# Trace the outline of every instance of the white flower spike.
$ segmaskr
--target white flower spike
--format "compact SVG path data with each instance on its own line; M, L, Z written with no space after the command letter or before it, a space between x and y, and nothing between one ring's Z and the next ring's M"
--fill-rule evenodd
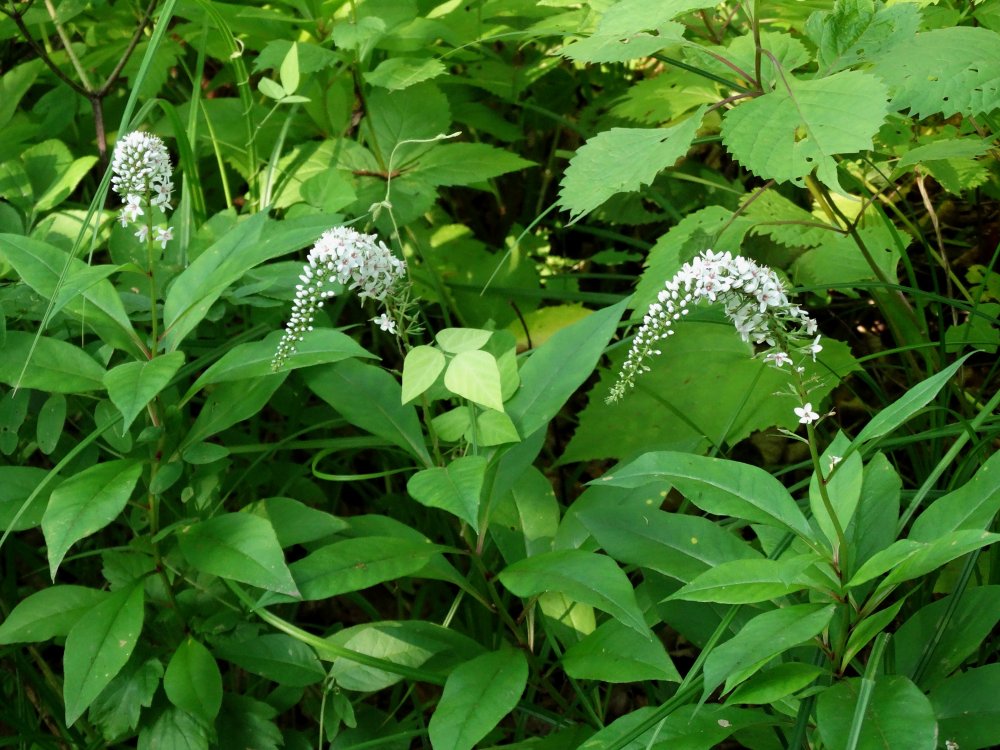
M810 352L813 356L822 349L818 335L810 346L806 341L816 333L816 323L802 308L790 302L782 283L773 270L744 257L707 250L685 265L670 279L666 281L655 302L651 304L636 335L620 374L608 397L609 402L617 401L634 386L637 376L649 370L645 360L660 353L656 344L673 334L673 323L689 313L690 307L704 300L721 303L726 314L743 340L769 348L764 360L778 368L791 363L790 351Z
M356 292L362 300L369 298L383 302L395 292L406 273L406 264L393 255L390 249L373 235L364 234L348 227L336 227L323 234L310 251L298 285L290 317L272 363L272 368L278 371L288 356L295 352L296 345L312 327L315 316L326 300L335 295L335 291L326 287L337 282ZM384 313L373 320L385 331L395 334L395 322Z

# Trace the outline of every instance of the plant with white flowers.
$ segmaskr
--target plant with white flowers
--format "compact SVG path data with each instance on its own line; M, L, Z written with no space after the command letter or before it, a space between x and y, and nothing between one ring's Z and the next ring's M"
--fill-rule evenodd
M336 227L325 232L310 251L298 284L291 314L272 362L273 370L280 369L288 357L295 352L296 346L313 327L315 316L326 300L336 295L334 284L344 285L350 291L356 291L361 300L373 299L385 305L385 311L372 319L382 330L392 334L398 334L398 318L405 317L405 295L400 294L403 280L406 274L406 263L395 256L387 246L374 235L361 233L349 227Z
M120 220L123 228L134 222L140 224L135 234L142 243L160 242L163 250L174 235L171 226L154 226L152 219L153 208L159 208L162 214L173 208L171 204L173 188L171 164L166 146L159 137L142 131L133 131L117 142L112 159L112 189L120 195L124 205L120 213ZM141 216L146 216L146 220L140 223Z
M706 250L681 268L672 278L666 281L655 302L649 306L619 376L608 397L609 402L617 401L633 388L637 377L650 369L646 360L662 353L657 345L674 333L673 324L689 313L691 307L702 302L719 303L743 340L766 347L761 351L765 362L777 368L794 364L793 354L815 355L822 350L816 322L803 309L790 301L783 284L773 270L750 259L725 252ZM796 409L797 416L813 415L810 403L801 411Z

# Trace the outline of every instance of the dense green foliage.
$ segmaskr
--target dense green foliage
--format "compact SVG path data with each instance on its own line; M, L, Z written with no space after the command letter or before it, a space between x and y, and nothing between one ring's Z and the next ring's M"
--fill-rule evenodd
M718 3L695 0L282 0L233 4L210 0L0 0L0 745L25 748L487 748L969 750L998 746L1000 580L997 349L1000 344L1000 2L858 0ZM734 331L730 305L693 304L626 395L608 402L632 344L650 324L666 282L712 249L751 259L775 272L821 337L794 354L792 366ZM314 262L333 226L376 235L408 269L403 282L382 267L379 287L358 268ZM169 174L122 189L122 147L136 130L159 135L169 155ZM309 314L282 334L293 308Z

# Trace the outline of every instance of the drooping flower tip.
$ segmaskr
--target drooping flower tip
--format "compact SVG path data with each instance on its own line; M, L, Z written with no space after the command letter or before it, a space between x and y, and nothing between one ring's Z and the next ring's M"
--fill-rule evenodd
M333 297L336 292L328 287L333 284L343 285L350 291L356 291L362 300L370 298L384 303L394 295L406 274L405 262L393 255L390 249L374 235L365 234L348 227L336 227L325 232L310 250L296 289L292 312L272 362L272 370L278 370L295 350L296 345L312 327L317 312L328 298ZM396 334L395 320L384 313L372 320L383 330Z
M816 333L817 324L803 309L791 303L782 283L773 270L745 257L706 250L681 268L672 278L666 281L655 302L651 304L635 337L618 379L607 398L609 402L616 401L634 386L636 377L649 369L644 361L660 353L655 344L674 334L673 323L689 313L690 307L703 301L722 304L725 312L744 341L769 348L765 361L777 368L792 363L790 351L807 352L814 357L821 349L818 335L810 345L805 342Z

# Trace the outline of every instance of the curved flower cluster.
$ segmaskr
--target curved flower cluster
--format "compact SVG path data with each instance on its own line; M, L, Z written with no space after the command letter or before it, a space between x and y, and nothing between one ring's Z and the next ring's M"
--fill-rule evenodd
M293 353L306 332L310 331L317 312L327 299L335 295L335 290L326 287L336 283L357 292L362 301L369 298L385 303L393 293L407 272L405 263L393 255L389 248L373 235L364 234L348 227L336 227L324 233L310 251L298 284L291 315L272 362L273 369L280 369L287 357ZM373 319L385 332L396 333L395 321L385 312Z
M809 341L816 332L817 324L803 309L789 301L782 282L770 268L740 256L733 257L729 252L717 253L707 250L681 268L674 277L667 281L657 300L649 308L637 333L617 381L611 390L608 401L616 401L634 386L636 377L651 368L644 362L652 356L662 354L656 345L674 333L673 323L689 312L690 307L702 301L722 304L725 312L744 341L769 347L764 360L778 368L792 361L787 351L794 348L815 356L822 348L818 336Z
M123 227L145 215L144 204L150 208L159 207L162 213L173 208L171 202L174 186L172 182L172 170L167 149L160 137L140 131L133 131L117 142L112 159L112 189L122 197L123 207L119 218ZM172 237L172 227L156 228L155 241L161 242L164 247ZM141 225L135 235L143 242L151 237L152 224L150 219Z

